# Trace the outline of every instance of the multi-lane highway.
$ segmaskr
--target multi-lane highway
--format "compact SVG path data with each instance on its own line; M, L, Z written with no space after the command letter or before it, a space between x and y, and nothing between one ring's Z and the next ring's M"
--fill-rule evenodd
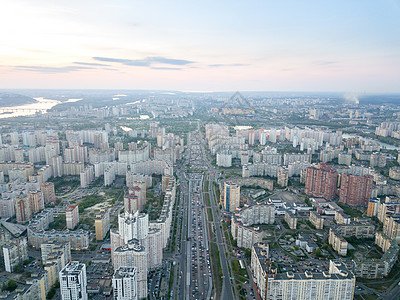
M232 286L231 277L225 252L227 251L221 226L217 219L221 218L210 175L217 172L208 160L204 146L205 141L200 131L196 131L188 134L187 148L183 156L183 160L178 164L176 173L180 184L180 202L175 215L177 222L175 238L176 247L172 255L174 260L178 262L176 280L173 288L175 299L210 299L213 295L215 299L237 299ZM219 251L222 274L220 292L217 296L212 279L209 240L210 236ZM205 194L210 198L213 220L211 227L207 227L207 220L205 212ZM210 181L208 185L204 184L206 179ZM203 190L203 186L208 186L208 190ZM208 228L212 228L212 232L208 232Z
M204 202L202 189L203 185L203 173L194 171L186 171L186 166L199 167L201 163L199 159L201 156L200 147L196 139L191 138L189 133L188 140L188 144L183 163L178 166L177 174L180 184L181 194L180 209L176 216L179 219L177 227L182 229L176 234L177 250L175 256L179 262L179 277L177 283L177 299L210 299L212 291L212 276L211 272L206 222L204 210Z

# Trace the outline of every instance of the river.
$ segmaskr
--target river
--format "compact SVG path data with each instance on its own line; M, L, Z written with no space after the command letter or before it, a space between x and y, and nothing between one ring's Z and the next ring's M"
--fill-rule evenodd
M50 109L56 105L61 103L76 102L82 100L82 98L76 99L70 99L64 102L62 102L58 100L47 99L42 97L37 97L39 98L34 98L37 102L35 103L17 106L1 107L0 108L1 109L21 109L21 111L7 113L0 114L0 118L4 119L5 118L11 118L16 117L33 115L36 113L34 110L30 111L22 111L24 109L41 109L46 110Z
M345 138L352 138L359 137L359 138L368 142L374 142L380 144L381 147L390 150L400 150L400 147L399 147L385 143L381 142L380 141L357 135L351 134L343 134L342 137Z

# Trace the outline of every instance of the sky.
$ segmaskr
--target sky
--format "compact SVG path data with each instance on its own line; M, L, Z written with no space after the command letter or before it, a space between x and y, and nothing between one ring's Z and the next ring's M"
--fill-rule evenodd
M246 0L181 1L91 0L2 0L0 13L0 88L127 89L159 89L190 91L313 91L371 93L387 93L400 92L400 0L380 0L290 1Z

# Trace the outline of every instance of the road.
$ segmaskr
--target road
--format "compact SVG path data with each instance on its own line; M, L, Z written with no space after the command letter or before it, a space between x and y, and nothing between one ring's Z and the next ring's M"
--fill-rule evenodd
M230 274L228 266L228 261L225 253L227 252L224 236L222 232L221 224L218 220L222 217L218 204L220 199L216 199L213 183L213 179L218 171L211 164L206 154L205 145L206 141L204 138L202 133L199 131L195 133L196 139L199 142L201 151L201 161L207 168L206 172L205 179L209 181L208 188L208 192L210 199L211 207L214 221L218 221L214 223L215 234L217 245L219 252L221 265L223 276L223 282L221 294L221 299L237 299L237 297L234 293L232 282L232 274Z
M178 221L175 237L176 248L173 255L179 266L178 271L179 277L174 288L176 292L175 299L211 299L212 280L209 253L207 232L206 228L202 188L203 184L203 174L200 172L185 172L186 163L197 167L199 147L194 140L188 138L188 146L182 163L178 165L177 175L180 185L180 204L175 217Z

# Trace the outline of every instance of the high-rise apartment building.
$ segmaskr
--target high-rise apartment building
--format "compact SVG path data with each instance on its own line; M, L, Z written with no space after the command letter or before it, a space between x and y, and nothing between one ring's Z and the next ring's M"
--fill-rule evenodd
M367 206L370 199L371 199L373 186L373 176L369 175L358 176L349 174L341 174L341 185L339 195L339 202L352 206Z
M54 183L48 182L46 182L41 185L41 190L43 194L44 199L44 203L47 204L56 200L55 194L55 190Z
M71 258L71 247L70 242L69 242L48 241L50 242L45 242L40 245L42 261L43 265L45 265L49 259L53 254L61 252L63 255L63 261L64 265L65 265L70 262Z
M163 250L162 237L162 233L160 228L149 228L148 237L148 248L149 258L148 267L150 270L161 266L162 262L163 255L162 248Z
M249 133L249 146L254 146L255 144L255 131L253 130L252 129Z
M232 212L239 207L240 203L240 186L234 183L225 182L224 185L224 198L223 204L225 211L230 212Z
M78 225L79 221L79 210L78 205L71 205L67 207L66 212L66 220L67 228L69 229L73 229Z
M280 168L279 169L277 175L277 184L283 187L286 187L288 185L289 171L287 168L282 168L284 167Z
M114 296L114 300L138 300L137 281L137 273L135 267L119 267L115 272L112 279L113 290Z
M61 270L59 274L61 300L88 300L87 290L87 286L86 265L77 261L73 261L67 265Z
M113 257L113 266L116 270L121 267L136 267L137 271L138 293L138 298L142 299L143 298L147 297L147 283L148 261L148 253L143 245L141 245L137 239L131 239L126 245L118 247L114 252Z
M15 207L16 219L18 223L24 223L30 220L31 219L32 213L30 205L30 200L28 196L24 194L20 194L19 196L15 197L14 202L15 200Z
M140 211L143 210L144 206L146 203L146 183L143 181L134 181L131 188L129 188L129 194L124 197L124 207L125 211L132 213L133 213L138 210Z
M332 169L331 165L321 163L316 167L310 167L307 169L305 181L305 194L311 196L318 197L322 197L329 200L333 199L335 197L337 181L337 172Z
M338 164L350 166L351 164L352 158L352 154L346 153L339 153L338 156Z
M4 263L6 272L14 272L15 267L18 265L22 265L23 261L28 259L27 245L27 241L26 237L22 237L11 241L8 245L4 246L3 249Z
M101 213L96 214L95 221L95 226L96 240L100 241L104 239L108 232L110 228L110 213L108 209L104 209L99 212Z
M0 201L0 217L3 218L7 218L15 216L15 203L13 198L7 195L7 197L4 192Z
M41 191L30 191L29 194L31 211L33 215L34 214L37 213L44 209L44 199L43 195Z

